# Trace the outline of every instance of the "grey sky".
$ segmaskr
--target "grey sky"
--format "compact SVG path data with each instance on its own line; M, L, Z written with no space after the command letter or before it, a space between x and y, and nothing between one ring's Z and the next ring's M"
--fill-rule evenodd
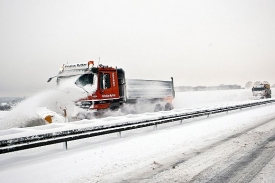
M26 96L52 86L46 83L47 78L56 75L63 63L85 62L91 60L98 62L98 57L102 58L100 63L124 68L128 78L155 79L169 79L171 75L175 78L175 86L186 85L196 86L201 85L236 84L244 86L247 81L268 81L274 85L275 47L275 0L154 0L83 0L79 1L65 0L0 0L0 96Z

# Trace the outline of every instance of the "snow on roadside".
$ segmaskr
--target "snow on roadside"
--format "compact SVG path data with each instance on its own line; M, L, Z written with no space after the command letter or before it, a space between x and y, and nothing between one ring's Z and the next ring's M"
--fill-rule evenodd
M64 90L71 82L64 83L65 87L63 85L59 87L59 90L53 90L43 91L23 101L11 111L2 116L2 120L0 117L0 130L37 125L41 125L46 123L40 119L36 112L37 108L42 107L46 107L51 110L62 114L63 112L61 108L67 107L68 111L67 112L71 114L75 113L74 105L71 101L76 99L83 95L83 91L79 87L71 86L70 93L69 93ZM173 102L175 109L190 108L215 105L247 100L253 93L249 90L242 90L231 90L209 91L185 92L177 92L176 97ZM59 103L56 102L59 101Z
M84 142L80 140L75 142L70 146L68 151L53 151L47 148L42 152L44 147L31 150L1 155L0 162L0 178L6 182L35 182L38 180L41 182L95 182L99 181L104 182L115 182L117 178L122 181L122 177L128 173L134 171L138 172L140 168L151 166L154 161L158 162L163 159L172 157L175 155L191 151L197 147L203 146L216 140L233 134L257 124L261 120L274 116L275 104L268 105L238 112L234 112L224 115L219 115L204 119L190 122L185 124L146 133L133 135L134 131L127 132L122 134L123 138L104 141L94 144L92 143L93 139ZM47 179L41 179L41 177L47 177Z
M89 120L84 120L66 123L56 123L54 122L51 124L41 126L37 126L26 128L21 128L20 130L14 131L15 128L11 128L6 130L0 130L0 140L14 139L15 138L26 137L30 138L30 136L35 136L39 134L58 133L62 131L74 130L100 128L105 127L109 127L120 124L131 124L139 122L142 122L146 120L154 120L159 119L165 117L169 117L187 114L204 110L224 107L237 105L241 105L253 103L252 101L244 101L240 102L236 102L222 105L218 105L206 107L202 107L190 109L176 109L169 111L164 111L147 113L139 114L131 114L123 116L109 117L97 119Z
M220 104L231 103L231 102L244 101L249 100L249 99L252 95L252 93L250 89L238 89L234 90L217 90L209 91L181 92L177 92L176 95L174 102L174 107L177 108L189 108L205 106Z

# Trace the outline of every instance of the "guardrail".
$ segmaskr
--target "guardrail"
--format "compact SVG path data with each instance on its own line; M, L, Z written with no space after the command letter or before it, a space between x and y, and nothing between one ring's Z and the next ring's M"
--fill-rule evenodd
M64 143L64 148L67 149L67 142L70 141L77 140L85 138L98 136L113 133L118 133L120 137L122 131L125 131L140 128L151 126L155 126L157 129L157 125L176 121L180 121L182 124L182 120L204 116L208 116L212 114L220 113L225 112L247 108L271 103L275 102L273 99L271 99L262 101L230 106L213 108L211 109L199 110L191 112L184 112L184 113L158 117L157 119L145 120L131 122L127 122L119 124L104 126L105 125L99 126L90 127L68 130L51 133L38 134L29 136L10 139L0 140L0 154L23 150L43 146L59 143Z

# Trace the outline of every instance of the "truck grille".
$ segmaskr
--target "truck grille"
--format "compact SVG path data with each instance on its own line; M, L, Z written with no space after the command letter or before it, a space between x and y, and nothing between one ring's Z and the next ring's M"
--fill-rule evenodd
M81 101L80 108L87 109L91 109L89 108L93 105L93 101Z

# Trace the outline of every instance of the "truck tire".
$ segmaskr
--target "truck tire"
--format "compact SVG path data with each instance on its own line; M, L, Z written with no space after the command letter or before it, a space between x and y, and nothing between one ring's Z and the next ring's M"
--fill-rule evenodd
M158 112L162 110L162 108L160 104L159 103L155 105L154 112Z
M166 110L164 111L169 111L173 109L173 107L171 103L166 103L164 109Z
M87 113L86 118L87 119L92 119L92 114L91 113Z

